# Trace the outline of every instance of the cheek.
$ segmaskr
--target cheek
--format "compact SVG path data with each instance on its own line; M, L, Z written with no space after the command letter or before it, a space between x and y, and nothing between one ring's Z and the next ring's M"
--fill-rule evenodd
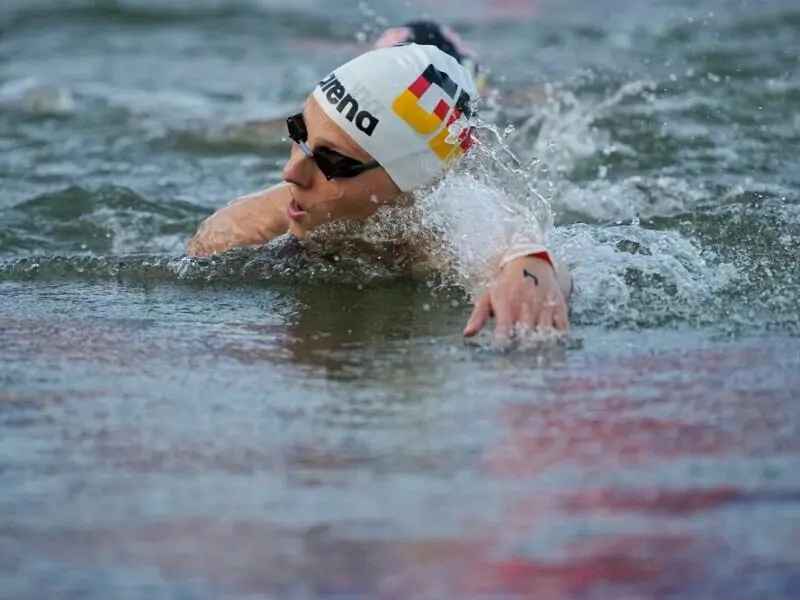
M336 185L326 190L326 202L319 207L325 212L322 216L332 219L359 219L367 217L376 211L379 204L375 199L377 198L374 186L369 186L355 179L348 181L333 181L327 183Z
M347 216L353 218L362 218L370 215L377 211L380 205L384 204L388 199L384 189L383 191L380 185L368 180L364 181L359 181L355 180L348 187L347 192L340 201L343 209L347 211Z
M327 180L321 173L317 173L314 178L312 189L313 199L306 204L319 220L323 220L329 217L328 213L331 213L330 218L335 218L340 210L340 206L348 201L348 195L346 186L339 179Z
M373 195L378 199L378 204L392 204L396 202L401 193L399 189L388 177L384 175L375 183Z
M380 172L376 172L362 189L363 191L362 197L367 201L374 212L379 206L386 205L395 205L401 193L399 189L385 173Z
M310 210L316 222L347 219L352 220L357 220L365 218L376 212L381 205L389 203L395 199L400 192L397 188L385 174L379 173L370 173L360 177L327 181L319 172L314 179L313 191L314 201L305 204Z

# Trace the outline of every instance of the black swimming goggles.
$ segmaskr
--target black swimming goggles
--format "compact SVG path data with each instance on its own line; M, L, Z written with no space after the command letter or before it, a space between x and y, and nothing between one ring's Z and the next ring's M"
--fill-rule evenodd
M312 150L307 144L308 134L302 112L287 118L288 136L297 144L306 157L313 159L327 180L335 178L351 178L370 170L381 166L378 162L364 163L352 158L345 156L334 150L324 147Z

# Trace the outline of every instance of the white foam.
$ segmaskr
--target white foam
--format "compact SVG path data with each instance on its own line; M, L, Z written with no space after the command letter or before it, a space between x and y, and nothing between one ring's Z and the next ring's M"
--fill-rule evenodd
M535 161L549 171L563 173L573 169L577 160L601 153L608 154L614 153L632 155L634 150L618 142L611 140L608 134L594 127L594 123L612 110L629 97L648 94L656 85L650 81L639 80L623 85L614 93L599 103L589 104L581 102L571 92L563 90L549 96L546 102L540 102L527 107L523 122L510 133L506 141L510 149L524 162Z
M708 198L707 190L695 188L684 180L664 176L648 177L638 175L615 181L609 181L601 177L584 185L579 185L563 183L558 187L552 204L559 210L566 210L600 220L629 220L635 218L649 218L657 216L669 216L690 210L694 205Z
M74 112L76 104L74 96L68 88L30 78L8 81L0 87L0 105L32 114L41 115L67 116Z
M537 190L528 170L524 168L504 142L504 135L487 123L477 123L481 136L471 155L460 164L457 170L426 192L417 195L417 206L426 225L438 233L443 244L450 253L460 276L472 287L485 285L495 271L501 254L520 238L543 244L551 224L551 212L548 200Z
M676 312L695 307L708 300L737 276L733 265L718 262L716 257L676 231L649 230L633 224L600 227L584 224L576 224L555 229L551 236L553 244L570 267L574 278L576 293L573 303L573 311L599 321L616 320L621 315L626 320L635 318L632 311L653 310L654 306L637 306L633 300L636 285L627 282L631 272L645 278L654 277L660 282L653 288L663 292L662 299L668 304L667 292L671 298Z

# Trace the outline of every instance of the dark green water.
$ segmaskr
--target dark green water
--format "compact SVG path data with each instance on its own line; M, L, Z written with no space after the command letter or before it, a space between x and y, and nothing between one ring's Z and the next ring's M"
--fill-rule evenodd
M551 246L574 270L573 341L502 353L483 337L469 346L459 337L470 307L453 281L399 277L358 253L301 251L286 258L279 245L198 262L181 256L200 219L231 198L278 181L286 147L278 134L261 134L244 123L283 114L298 104L320 76L361 49L356 34L372 37L376 16L356 2L223 0L165 1L5 0L0 8L0 598L165 598L754 599L796 598L800 592L800 268L800 10L790 2L702 0L694 2L512 2L368 3L392 23L424 13L453 23L482 56L502 90L551 83L553 101L507 105L497 122L516 126L506 141L522 161L537 159L537 186L555 212ZM485 197L451 192L441 205L478 215Z

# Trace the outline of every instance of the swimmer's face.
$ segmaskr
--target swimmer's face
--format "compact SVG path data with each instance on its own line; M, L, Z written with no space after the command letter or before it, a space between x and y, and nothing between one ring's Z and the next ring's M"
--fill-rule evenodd
M352 177L327 179L313 158L306 155L297 143L293 142L290 157L283 170L284 180L290 184L290 192L293 199L287 210L291 225L289 230L301 235L325 223L337 220L361 220L375 213L380 205L394 202L402 193L383 168L378 167L363 171ZM302 111L302 115L307 135L306 145L311 151L324 149L358 161L367 165L374 162L373 158L356 143L326 115L313 97L309 96Z

